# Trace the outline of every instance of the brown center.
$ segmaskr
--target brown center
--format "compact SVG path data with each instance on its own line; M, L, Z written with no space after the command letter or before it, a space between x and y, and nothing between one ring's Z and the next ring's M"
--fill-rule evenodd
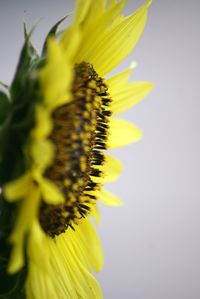
M56 184L64 195L65 199L65 203L58 205L50 205L42 202L40 209L40 222L42 227L46 233L53 237L62 233L69 227L74 229L73 225L77 223L78 219L86 216L97 199L95 193L102 186L98 183L95 183L92 178L101 176L102 174L98 167L104 163L104 151L106 146L109 124L109 118L111 114L109 108L111 101L105 82L98 75L89 63L83 62L76 65L74 69L75 74L72 89L73 98L71 102L56 109L52 116L54 126L50 138L54 145L56 150L53 164L46 171L45 176Z

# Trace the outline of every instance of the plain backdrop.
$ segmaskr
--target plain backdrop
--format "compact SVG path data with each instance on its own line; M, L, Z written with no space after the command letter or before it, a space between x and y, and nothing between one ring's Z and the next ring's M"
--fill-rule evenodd
M150 9L147 25L144 33L133 53L118 67L117 71L127 67L132 60L137 61L137 67L132 76L132 80L149 81L154 82L155 86L151 94L142 102L134 108L123 114L124 118L133 122L143 130L144 134L143 140L136 144L114 151L114 155L120 159L125 167L120 180L107 187L120 196L125 203L124 207L116 208L100 207L102 218L102 222L98 229L105 252L105 265L103 271L97 276L101 283L103 288L105 299L200 299L200 186L199 182L200 170L200 143L199 139L200 119L200 0L155 0ZM10 83L12 79L23 40L22 20L25 15L29 28L42 18L34 34L33 39L39 50L45 35L51 26L62 17L73 10L74 1L64 0L0 0L0 79L6 83ZM145 1L134 0L128 2L124 13L129 14Z

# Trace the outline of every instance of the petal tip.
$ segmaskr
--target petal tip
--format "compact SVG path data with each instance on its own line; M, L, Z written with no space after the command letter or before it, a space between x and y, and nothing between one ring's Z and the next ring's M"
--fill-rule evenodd
M129 69L133 70L134 69L137 67L137 62L133 60L130 64Z
M146 4L147 8L151 6L149 5L151 5L153 1L151 0L147 0Z

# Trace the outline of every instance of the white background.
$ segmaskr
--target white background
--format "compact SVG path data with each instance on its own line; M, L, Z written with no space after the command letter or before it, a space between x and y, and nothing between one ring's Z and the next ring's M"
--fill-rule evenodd
M155 0L150 9L147 26L143 35L135 50L118 69L122 69L135 59L139 65L132 76L132 80L151 81L156 85L153 92L140 104L124 114L123 117L136 123L144 132L144 138L140 143L115 151L115 156L120 158L124 166L124 171L119 181L108 187L122 198L125 203L125 207L113 209L105 207L101 207L102 221L99 231L105 252L105 266L98 278L101 282L104 292L105 299L200 299L200 189L199 185L200 167L200 144L199 140L200 116L200 1L174 0ZM62 0L44 0L40 1L22 0L13 1L9 0L0 0L0 79L6 83L10 83L13 76L20 49L23 41L22 28L22 19L24 14L30 27L42 17L43 19L38 26L34 35L34 40L39 49L46 33L53 23L72 10L74 1ZM144 1L128 1L125 13L130 13Z

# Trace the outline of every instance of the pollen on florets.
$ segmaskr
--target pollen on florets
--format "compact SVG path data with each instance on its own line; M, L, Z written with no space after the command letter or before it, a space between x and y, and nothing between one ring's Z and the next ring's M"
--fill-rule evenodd
M79 219L86 216L89 212L92 205L96 203L96 196L97 192L101 187L100 183L95 182L95 177L100 177L103 175L98 166L102 166L105 160L104 151L107 147L107 140L109 125L109 120L111 113L109 108L111 101L107 86L103 79L99 77L92 65L86 62L83 62L74 66L74 81L72 87L72 99L69 104L58 107L53 113L52 118L54 126L50 138L55 147L55 157L53 163L46 171L45 176L56 184L65 197L65 203L58 205L50 205L42 202L40 209L40 223L46 233L53 237L63 232L69 227L73 228Z

